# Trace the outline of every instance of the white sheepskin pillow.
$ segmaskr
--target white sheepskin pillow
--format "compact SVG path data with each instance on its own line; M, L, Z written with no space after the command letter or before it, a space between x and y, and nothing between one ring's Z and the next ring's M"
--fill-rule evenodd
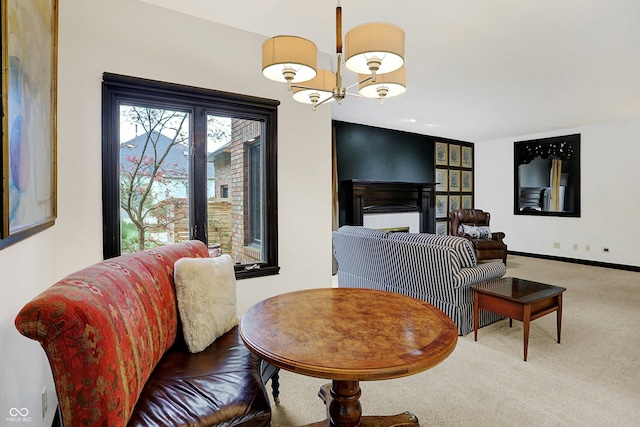
M228 254L213 258L182 258L175 263L174 276L178 308L183 330L184 338L190 352L196 353L205 349L216 339L237 325L239 321L236 306L236 285L233 261Z

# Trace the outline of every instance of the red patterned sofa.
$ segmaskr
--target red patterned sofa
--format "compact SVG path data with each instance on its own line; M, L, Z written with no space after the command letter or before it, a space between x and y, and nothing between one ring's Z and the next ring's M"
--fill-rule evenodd
M103 261L66 277L37 296L22 309L15 320L16 327L23 335L40 342L48 357L52 370L64 426L269 426L271 417L270 403L261 378L261 361L244 346L235 328L225 334L200 353L189 353L182 337L174 283L174 263L182 257L209 257L207 247L198 240L155 248Z

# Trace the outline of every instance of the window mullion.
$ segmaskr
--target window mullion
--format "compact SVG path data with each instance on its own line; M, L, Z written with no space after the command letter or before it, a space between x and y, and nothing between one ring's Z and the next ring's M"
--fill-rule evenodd
M202 105L194 108L193 121L194 126L192 134L191 147L190 153L191 157L192 178L190 181L190 201L192 205L190 212L191 238L199 240L207 243L207 142L207 125L205 109Z

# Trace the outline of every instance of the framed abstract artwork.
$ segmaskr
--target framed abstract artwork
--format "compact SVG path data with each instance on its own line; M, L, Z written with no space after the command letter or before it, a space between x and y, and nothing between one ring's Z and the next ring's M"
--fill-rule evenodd
M56 144L57 64L57 40L58 0L1 0L2 76L2 106L4 113L2 120L2 142L1 159L2 183L0 203L1 210L0 225L0 249L28 237L53 225L57 216L56 195Z

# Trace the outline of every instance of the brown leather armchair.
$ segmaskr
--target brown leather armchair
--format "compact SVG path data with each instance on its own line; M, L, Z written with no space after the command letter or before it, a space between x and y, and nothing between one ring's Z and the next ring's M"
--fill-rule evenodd
M482 227L483 226L489 227L490 217L490 213L477 209L460 209L449 213L450 223L450 231L451 235L464 237L470 240L475 249L477 260L496 259L502 259L506 266L507 250L507 246L503 241L506 233L500 232L492 232L485 239L478 235L472 235L466 232L464 226Z

